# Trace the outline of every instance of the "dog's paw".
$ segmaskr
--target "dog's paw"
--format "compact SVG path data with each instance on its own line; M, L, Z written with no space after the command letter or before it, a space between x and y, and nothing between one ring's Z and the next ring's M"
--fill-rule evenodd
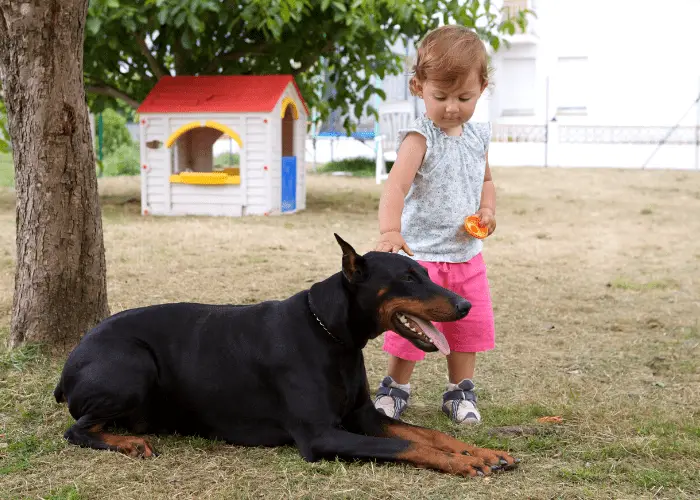
M490 475L492 471L491 467L482 459L478 457L463 455L458 455L460 460L458 474L463 476L474 477L478 476L480 477Z
M484 448L476 448L469 450L469 455L480 459L494 471L499 471L510 470L518 466L520 460L513 457L504 451Z
M151 443L147 439L138 437L130 437L122 439L118 446L118 451L133 458L150 458L157 457L158 455Z

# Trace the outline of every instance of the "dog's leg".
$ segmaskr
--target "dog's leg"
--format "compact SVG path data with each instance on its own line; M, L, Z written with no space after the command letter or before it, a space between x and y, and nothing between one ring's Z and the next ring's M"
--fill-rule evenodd
M368 459L405 462L420 468L427 468L458 475L465 476L487 475L491 473L491 469L481 458L443 451L430 446L404 439L361 435L338 429L329 429L324 432L299 432L293 433L297 445L303 457L308 461L316 461L323 458Z
M78 420L74 425L67 430L64 436L70 443L83 447L89 447L95 449L116 451L132 457L152 457L157 455L155 450L148 440L142 437L132 436L120 436L103 432L104 422L98 422L89 415L85 415Z
M487 464L497 468L514 466L518 461L504 451L481 448L465 443L442 432L435 430L409 424L391 418L377 411L372 404L368 403L354 413L350 419L355 431L375 436L400 438L414 443L423 445L447 452L472 456L480 458Z
M391 419L394 421L384 423L385 431L387 435L425 444L441 450L477 457L481 459L487 464L497 468L514 466L519 461L504 451L477 447L463 442L449 435L439 431L409 424Z

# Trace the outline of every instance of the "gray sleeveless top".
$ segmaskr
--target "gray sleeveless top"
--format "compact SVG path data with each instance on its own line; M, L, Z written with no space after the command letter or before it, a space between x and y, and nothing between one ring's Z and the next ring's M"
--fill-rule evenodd
M490 143L491 127L489 123L465 123L462 136L448 136L424 114L416 119L411 128L399 130L399 146L409 132L417 132L426 138L427 150L422 164L405 199L405 204L401 219L402 235L415 255L413 259L436 262L465 262L482 252L483 242L471 236L464 230L464 219L479 209L486 163L485 156Z

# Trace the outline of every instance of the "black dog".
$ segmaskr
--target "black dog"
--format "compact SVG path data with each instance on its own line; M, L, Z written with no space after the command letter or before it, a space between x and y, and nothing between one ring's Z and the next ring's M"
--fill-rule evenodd
M148 457L156 454L147 439L134 436L119 436L105 432L110 425L125 428L134 433L178 433L222 440L235 445L264 446L296 445L305 459L311 462L323 458L373 459L404 462L461 475L489 474L492 470L513 465L516 461L504 452L472 447L443 433L403 423L376 411L371 402L362 351L368 341L391 328L423 350L449 352L448 343L429 321L455 321L467 315L471 303L430 281L427 271L411 259L396 254L372 252L362 256L336 235L343 252L342 271L287 299L246 306L175 303L128 310L112 316L87 333L68 358L54 394L58 402L67 401L70 413L77 421L64 436L72 444Z

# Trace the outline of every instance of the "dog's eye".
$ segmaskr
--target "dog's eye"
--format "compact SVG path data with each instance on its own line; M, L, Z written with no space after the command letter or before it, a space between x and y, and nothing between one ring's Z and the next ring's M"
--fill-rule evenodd
M408 275L404 275L401 279L406 282L417 282L417 280L415 276L411 274L406 274Z

